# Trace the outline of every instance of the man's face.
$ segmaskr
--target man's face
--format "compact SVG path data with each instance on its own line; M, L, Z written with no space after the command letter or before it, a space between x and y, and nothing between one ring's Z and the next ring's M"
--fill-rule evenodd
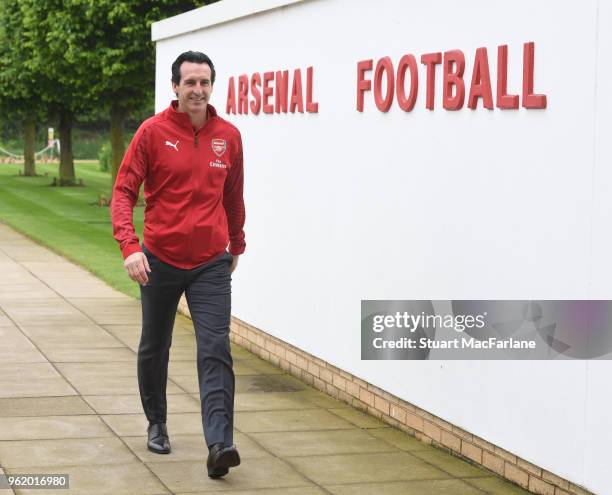
M211 80L211 70L207 63L200 64L186 61L181 64L180 69L181 78L179 84L172 83L173 90L178 97L179 103L179 111L185 111L191 113L197 113L205 110L211 94L213 87Z

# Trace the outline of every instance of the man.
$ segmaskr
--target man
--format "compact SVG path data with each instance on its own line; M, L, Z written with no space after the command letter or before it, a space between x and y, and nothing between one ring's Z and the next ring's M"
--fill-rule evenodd
M209 452L207 463L208 475L213 478L224 476L231 467L240 465L240 457L233 441L233 413L235 380L229 338L231 303L231 276L245 247L243 227L245 218L243 195L243 161L241 135L233 125L219 117L209 101L215 80L215 67L204 53L189 51L180 55L172 65L172 88L177 97L166 110L145 121L137 131L122 162L113 191L112 216L114 236L119 243L126 269L131 279L140 283L142 310L142 331L138 354L138 377L141 400L148 422L148 450L165 455L171 450L166 424L166 383L172 331L179 299L184 291L193 321L197 343L197 366L204 433ZM133 211L143 180L146 205L142 248L135 233L132 219Z

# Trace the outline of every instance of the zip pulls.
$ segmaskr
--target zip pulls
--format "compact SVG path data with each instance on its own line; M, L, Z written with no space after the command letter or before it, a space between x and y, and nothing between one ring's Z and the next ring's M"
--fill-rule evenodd
M198 148L199 140L199 134L205 130L211 123L215 118L214 114L213 116L209 115L203 125L198 129L196 130L192 125L192 130L194 134L194 148Z

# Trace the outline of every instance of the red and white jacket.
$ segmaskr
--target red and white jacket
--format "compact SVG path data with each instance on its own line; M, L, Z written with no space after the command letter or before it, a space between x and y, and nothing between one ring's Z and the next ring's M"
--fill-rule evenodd
M229 246L229 252L234 255L242 254L245 249L244 231L245 211L243 197L243 157L241 137L237 128L217 115L215 108L207 104L207 121L198 131L194 130L188 114L176 110L178 103L175 99L166 110L148 119L140 126L128 148L119 170L113 191L111 209L114 238L118 241L124 258L141 249L133 224L133 209L137 201L140 186L143 181L146 205L143 238L147 249L162 261L179 268L190 269L206 262L221 254Z

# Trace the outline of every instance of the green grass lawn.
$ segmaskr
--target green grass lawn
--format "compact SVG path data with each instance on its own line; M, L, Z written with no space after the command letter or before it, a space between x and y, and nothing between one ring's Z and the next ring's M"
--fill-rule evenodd
M19 176L18 172L24 168L18 164L0 164L0 222L7 224L25 235L85 268L115 288L131 296L139 298L138 284L129 279L123 266L123 260L117 243L113 237L109 208L96 205L101 193L110 198L110 173L99 172L97 161L76 163L76 177L83 180L85 187L50 187L53 177L58 175L58 164L37 164L37 173L48 175L34 178ZM143 207L137 207L134 211L135 228L140 240L143 226Z

